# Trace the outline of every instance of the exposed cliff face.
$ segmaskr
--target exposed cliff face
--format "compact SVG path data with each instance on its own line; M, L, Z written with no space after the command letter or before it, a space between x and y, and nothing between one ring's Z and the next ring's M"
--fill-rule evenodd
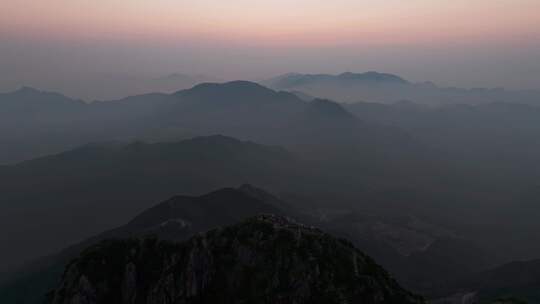
M67 264L81 253L86 248L107 239L124 239L150 235L155 236L162 240L183 241L199 233L236 223L243 219L260 214L285 214L284 210L290 208L285 202L261 189L245 184L238 188L224 188L199 196L175 196L144 211L124 225L111 230L106 231L67 248L54 255L42 258L28 265L17 273L4 284L0 283L0 303L35 304L43 304L44 295L57 285Z
M282 217L261 215L236 225L218 229L202 234L182 243L176 243L151 239L139 239L107 241L90 248L68 266L59 287L51 294L49 302L54 304L149 303L332 303L423 303L422 299L404 290L379 266L370 258L352 246L349 242L335 238L317 229L301 225Z

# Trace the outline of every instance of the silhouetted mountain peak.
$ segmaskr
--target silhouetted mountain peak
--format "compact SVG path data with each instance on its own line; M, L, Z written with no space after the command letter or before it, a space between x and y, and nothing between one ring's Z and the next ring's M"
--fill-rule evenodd
M38 94L42 93L42 91L32 87L27 86L23 86L17 90L16 90L12 93L17 94Z
M247 192L241 190L241 189L237 188L227 187L228 188L223 188L209 193L204 195L203 197L212 199L215 198L223 199L225 198L229 198L233 200L250 199L259 199L253 195L251 195Z
M189 227L183 225L181 231L175 231L176 235L168 236L175 239L182 239L191 234L224 225L230 224L246 217L262 213L269 213L280 214L283 212L276 206L272 204L279 201L277 198L253 186L249 186L249 193L245 185L239 188L222 188L200 196L189 196L183 195L175 196L143 212L129 222L125 229L140 233L140 231L157 232L149 230L155 227L162 227L162 224L172 221L185 223L189 223Z
M36 99L45 97L50 98L55 98L60 100L64 100L75 101L64 95L60 93L48 91L37 89L33 87L27 86L23 86L20 88L8 94L20 97L35 97Z
M44 91L32 87L24 86L17 90L7 93L0 94L0 103L9 107L1 109L5 111L5 112L0 111L0 114L6 114L16 109L21 110L25 113L33 111L48 112L59 112L67 110L79 109L86 104L82 101L73 99L59 93Z
M240 145L244 143L249 143L232 137L219 134L214 134L216 135L202 136L196 137L189 139L183 141L183 142L197 144L205 144L209 143L220 144L227 144Z
M275 202L279 201L279 198L278 198L272 194L263 189L254 186L250 184L244 184L239 187L238 188L237 190L242 192L254 198L267 202Z
M175 303L299 303L372 303L424 303L423 299L406 291L381 267L347 241L330 236L318 229L300 224L286 217L268 214L251 217L237 224L213 230L196 236L182 243L172 243L151 238L105 241L84 251L82 255L68 266L60 284L48 302L56 304L80 302L89 303L129 303L135 301L148 304L167 303L173 298Z
M205 113L223 110L223 106L228 111L235 107L246 109L246 106L250 107L262 105L275 106L286 106L291 105L296 107L304 103L301 99L290 93L286 92L278 92L253 82L245 81L234 81L225 83L206 83L198 85L190 89L177 92L173 95L183 100L180 104L191 109L196 109Z
M309 102L307 110L308 115L320 117L336 118L347 119L355 119L354 115L349 112L345 109L339 104L335 102L325 99L314 99L313 101Z
M231 81L233 82L219 83L204 83L197 85L190 89L177 92L176 94L179 94L183 96L198 97L218 97L220 96L225 97L229 96L234 95L242 96L242 94L275 94L276 92L263 86L253 82L245 81Z

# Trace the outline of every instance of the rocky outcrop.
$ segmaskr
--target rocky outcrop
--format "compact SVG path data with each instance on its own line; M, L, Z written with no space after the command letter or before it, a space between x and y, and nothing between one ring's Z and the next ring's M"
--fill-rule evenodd
M152 238L105 241L88 249L67 267L60 285L50 296L50 304L98 304L107 303L126 304L145 303L149 304L198 303L416 303L423 303L422 299L404 290L379 266L370 258L355 248L347 241L335 238L315 228L305 226L283 217L268 215L260 215L235 225L217 229L201 234L181 243L162 241Z

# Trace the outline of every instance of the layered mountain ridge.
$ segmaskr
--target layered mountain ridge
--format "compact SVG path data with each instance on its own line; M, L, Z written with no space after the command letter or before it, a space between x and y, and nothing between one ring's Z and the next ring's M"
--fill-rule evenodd
M356 73L348 72L336 75L326 74L313 74L291 73L275 77L261 82L269 87L278 90L294 91L313 96L349 103L363 101L382 103L392 103L404 100L411 100L422 104L434 106L448 104L483 104L493 102L515 102L539 105L540 90L507 90L500 88L471 88L441 87L431 82L412 82L393 74L372 72Z

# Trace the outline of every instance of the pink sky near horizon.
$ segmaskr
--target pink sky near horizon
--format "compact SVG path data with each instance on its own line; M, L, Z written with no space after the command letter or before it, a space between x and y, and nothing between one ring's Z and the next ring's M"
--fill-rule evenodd
M229 0L2 0L0 7L0 83L0 91L13 90L22 84L66 92L87 98L109 98L94 92L110 74L114 79L159 77L173 73L204 74L227 80L235 79L258 80L289 72L320 73L362 72L372 70L397 74L412 81L431 81L444 86L525 88L540 89L540 0Z
M320 45L360 44L367 45L444 43L459 41L464 43L507 42L540 38L540 0L407 0L338 0L332 1L310 0L249 0L223 1L201 0L45 0L7 0L0 11L0 27L5 36L33 38L46 37L61 39L124 39L167 43L170 39L184 39L197 42L219 41L250 45L262 44L277 47L288 47Z

